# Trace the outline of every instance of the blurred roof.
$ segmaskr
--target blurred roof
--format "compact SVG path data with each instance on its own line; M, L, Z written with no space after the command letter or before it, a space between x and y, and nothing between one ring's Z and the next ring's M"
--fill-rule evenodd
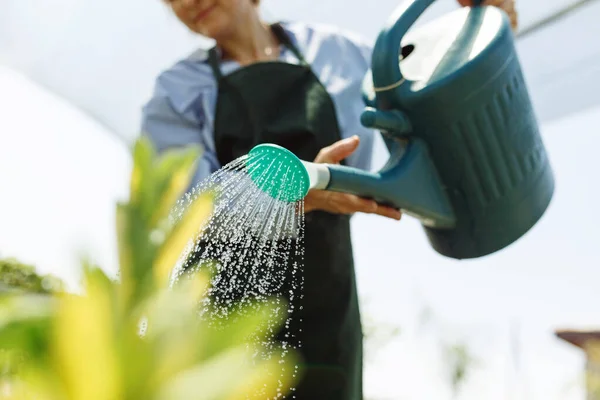
M587 342L593 340L600 340L600 329L586 330L581 330L559 329L555 333L557 337L563 340L583 349L586 343Z

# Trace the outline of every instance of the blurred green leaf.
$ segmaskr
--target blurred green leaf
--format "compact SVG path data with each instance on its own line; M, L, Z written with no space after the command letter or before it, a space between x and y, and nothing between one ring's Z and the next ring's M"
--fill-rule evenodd
M112 292L102 274L87 272L85 284L86 295L82 296L65 294L59 297L59 304L55 327L52 339L55 368L59 371L65 387L68 398L74 400L93 400L116 399L121 397L121 377L117 354L114 320L113 316L114 312Z
M0 349L22 352L35 362L45 362L49 347L50 339L48 335L52 322L51 317L55 309L53 301L47 297L36 294L5 296L0 297Z
M152 172L152 166L155 156L155 152L149 140L142 136L134 145L133 152L133 167L130 180L130 203L140 208L142 212L147 211L149 214L152 210L150 208L155 201L152 186L154 183L154 178Z
M209 194L202 194L195 199L186 211L183 217L173 228L169 235L161 245L157 256L155 260L153 269L155 273L155 277L157 285L168 285L170 274L189 243L196 240L201 233L205 222L209 217L212 212L212 207L213 197Z
M192 177L195 172L195 165L200 154L199 148L192 148L178 153L172 152L161 158L156 170L157 182L157 194L158 202L155 207L151 219L151 226L155 227L164 219L168 217L173 207L181 195L190 184Z

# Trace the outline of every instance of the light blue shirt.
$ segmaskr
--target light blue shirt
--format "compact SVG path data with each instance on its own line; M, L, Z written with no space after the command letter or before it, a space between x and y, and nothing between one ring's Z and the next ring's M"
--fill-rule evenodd
M151 140L159 153L169 149L192 145L201 145L204 151L192 182L193 186L221 167L216 155L213 129L217 92L217 84L208 62L208 51L201 48L159 75L156 81L153 96L143 108L142 117L142 133ZM370 65L372 47L355 35L330 26L292 22L281 24L294 44L300 51L332 98L335 106L342 138L359 135L361 143L359 147L346 161L349 165L366 170L370 169L375 131L363 127L360 122L360 116L365 106L361 96L361 87L363 79ZM279 59L283 62L300 63L290 50L282 46ZM241 66L234 61L224 61L221 65L222 72L225 76Z

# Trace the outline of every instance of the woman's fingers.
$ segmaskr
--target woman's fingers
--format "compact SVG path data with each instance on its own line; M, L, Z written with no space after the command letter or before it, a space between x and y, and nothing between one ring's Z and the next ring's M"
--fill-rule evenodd
M314 161L316 163L337 164L352 154L356 149L360 142L358 135L353 137L341 140L325 148L321 149Z
M492 6L500 8L506 12L510 20L513 30L516 30L518 26L518 14L515 7L515 0L486 0L482 2L482 5L487 6ZM468 6L472 6L474 0L458 0L458 2L462 7Z
M401 220L401 213L399 210L386 206L381 205L373 200L365 199L355 195L340 193L334 193L332 196L337 204L336 208L345 214L353 214L357 212L380 215L381 216L397 220Z
M350 215L358 212L378 215L396 220L401 220L401 212L391 207L381 205L373 200L367 199L354 195L345 193L321 190L312 190L306 195L304 209L305 213L315 210L320 210L332 213Z
M356 212L371 213L375 212L378 206L376 202L372 200L365 199L354 195L342 193L334 193L331 200L335 202L338 209L347 214L352 214Z
M402 216L402 214L400 210L391 207L380 205L378 205L377 210L373 213L375 214L392 219L396 220L400 220Z

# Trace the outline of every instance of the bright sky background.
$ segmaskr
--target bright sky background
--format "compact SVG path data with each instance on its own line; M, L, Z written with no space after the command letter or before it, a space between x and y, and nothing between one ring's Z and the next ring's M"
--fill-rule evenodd
M453 261L436 254L429 246L419 224L407 216L400 224L371 216L356 216L352 224L360 288L369 314L402 328L402 335L369 365L366 372L367 393L375 400L450 399L439 349L439 340L466 340L480 362L461 394L460 400L540 399L583 400L583 393L578 386L583 365L581 352L553 337L554 328L600 324L596 305L600 300L597 243L597 217L593 212L599 191L591 174L598 169L600 110L597 94L600 88L600 45L591 45L589 38L600 36L600 4L593 3L567 19L518 42L520 56L542 126L542 132L556 176L557 188L553 202L541 222L516 244L494 255L474 261ZM112 273L116 262L114 239L114 202L126 193L130 162L126 148L115 139L115 133L131 139L136 135L139 107L149 93L155 74L203 42L183 31L158 0L103 1L51 0L10 0L0 16L0 65L0 85L0 185L3 189L0 205L0 256L15 256L72 281L80 251L89 252ZM339 25L373 39L398 1L378 0L376 7L357 0L264 1L269 18L300 19ZM568 0L522 0L518 2L524 26L566 4ZM423 21L455 8L453 0L437 1ZM511 356L510 329L516 330L520 351L517 361ZM418 322L425 306L433 310L434 318L426 327ZM94 120L56 95L57 93L98 118ZM376 155L379 166L386 160L379 141Z

